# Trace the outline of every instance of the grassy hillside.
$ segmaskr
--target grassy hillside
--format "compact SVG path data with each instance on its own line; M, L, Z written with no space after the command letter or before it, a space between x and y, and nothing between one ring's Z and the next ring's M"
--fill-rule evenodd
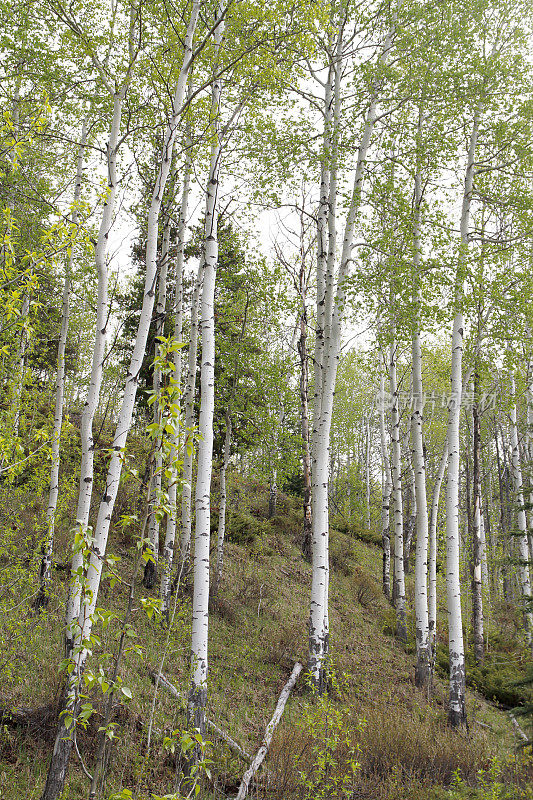
M330 621L333 676L328 698L317 700L301 679L287 707L253 796L262 800L336 798L437 800L447 798L531 798L532 755L515 749L515 735L508 716L476 691L468 692L469 733L452 732L446 725L446 682L437 675L429 698L414 687L414 651L399 645L390 634L395 617L380 592L381 551L368 533L363 540L332 530ZM301 512L295 499L281 495L277 517L266 520L267 495L262 486L233 478L224 580L210 618L210 667L209 716L250 753L255 753L282 688L297 658L305 663L308 608L311 572L299 549ZM187 689L190 601L187 590L179 595L171 628L161 619L146 614L141 601L147 593L137 579L130 643L136 648L126 651L120 674L133 699L117 699L113 719L116 725L105 798L127 787L144 800L175 791L175 757L164 748L164 739L186 724L182 703L161 686L155 704L150 759L145 758L149 716L154 688L149 674L164 660L163 673L185 696ZM0 797L4 800L37 800L42 789L53 737L55 707L62 679L58 666L67 572L55 572L55 589L47 612L35 617L22 608L18 618L14 601L3 621L2 639L8 659L3 665L2 706L12 713L4 715L0 744ZM90 668L110 671L128 595L127 585L106 579L98 605L117 614L107 627L99 626ZM204 798L233 797L246 765L223 744L210 735L211 781L201 790ZM87 692L97 711L78 735L79 750L90 771L93 761L97 729L102 722L103 703L100 689ZM122 558L115 569L124 581L131 579L136 550L131 533L115 531L110 549ZM73 759L66 797L75 800L87 797L88 785L77 758ZM520 669L524 655L516 648L507 660ZM439 657L445 669L445 640L441 623ZM59 543L66 553L67 533Z

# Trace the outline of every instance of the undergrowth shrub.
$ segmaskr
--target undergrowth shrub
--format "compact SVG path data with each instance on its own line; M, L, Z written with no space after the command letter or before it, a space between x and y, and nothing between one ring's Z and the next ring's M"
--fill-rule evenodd
M353 573L352 583L355 598L360 605L364 608L373 608L377 607L381 599L381 591L375 579L361 568L356 566Z
M474 787L490 768L492 755L484 734L461 735L449 728L444 717L434 710L409 709L384 703L357 711L345 703L336 703L327 697L313 699L304 705L297 722L292 722L279 732L273 744L270 761L272 776L268 793L264 789L261 798L312 800L320 798L364 798L368 800L404 800L408 797L420 800L429 800L438 786L452 786L458 775L465 786Z
M269 636L265 649L264 662L277 665L288 671L292 670L296 660L301 660L304 656L305 644L305 640L301 625L297 622L278 625Z
M477 690L490 701L498 703L505 707L519 706L531 699L533 692L527 687L518 685L523 674L523 668L519 659L510 657L509 654L495 651L486 655L483 664L477 665L474 661L472 656L469 652L466 657L466 677L467 685ZM449 668L449 654L447 648L439 644L437 648L436 666L439 673L444 677L448 676Z
M353 542L345 535L335 529L330 531L329 548L329 554L330 568L347 576L353 575L353 566L352 561L355 557L355 550Z

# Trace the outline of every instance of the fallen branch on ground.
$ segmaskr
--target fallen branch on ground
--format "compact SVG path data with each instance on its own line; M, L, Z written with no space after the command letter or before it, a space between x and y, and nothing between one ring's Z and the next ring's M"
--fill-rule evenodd
M508 712L514 727L521 739L527 743L529 740L527 736L522 729L519 724L514 715L510 712Z
M248 770L244 773L239 790L236 796L236 800L244 800L248 792L250 782L258 770L268 751L274 731L280 720L284 710L286 703L299 675L303 668L301 664L297 662L294 667L290 677L283 689L281 693L274 713L266 729L263 742Z
M247 753L238 743L233 740L231 736L218 726L211 720L207 719L207 727L211 730L226 743L231 750L248 763L252 761L252 756ZM159 674L155 671L150 671L150 679L155 683L159 678L159 684L169 691L170 694L178 699L185 700L183 696L177 689L163 674Z

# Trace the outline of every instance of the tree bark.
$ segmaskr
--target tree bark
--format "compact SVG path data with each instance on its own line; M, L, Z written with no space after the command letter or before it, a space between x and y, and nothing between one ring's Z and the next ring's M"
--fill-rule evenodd
M531 586L529 568L529 550L527 532L527 523L524 505L523 485L520 459L515 392L515 378L511 376L510 394L511 398L510 421L511 455L511 472L517 507L516 515L518 532L517 540L518 560L517 576L524 606L524 628L526 640L531 646L533 630L533 613L531 609Z
M154 463L150 485L149 516L148 522L149 558L145 565L143 583L147 589L153 589L157 579L157 569L159 558L159 532L160 528L158 510L162 485L163 454L162 449L162 434L157 432L154 443ZM163 336L166 310L167 281L170 245L170 217L167 209L164 221L159 269L158 289L155 313L155 334L154 355L157 360L160 350L158 337ZM161 377L161 370L156 361L153 376L153 389L156 399L153 405L153 418L155 424L160 425L162 417L160 403Z
M455 288L452 342L451 391L447 425L448 457L448 474L446 498L446 534L447 542L446 575L450 665L450 689L449 722L454 727L466 724L465 692L466 688L464 647L462 625L460 574L459 492L460 444L460 417L462 394L462 364L464 329L463 300L463 282L468 243L471 203L474 175L475 157L479 125L479 116L476 110L469 141L460 226L459 260Z
M401 457L399 401L396 374L396 343L393 331L390 347L389 378L391 401L391 469L394 536L394 578L393 599L396 610L396 634L401 641L406 642L407 638L405 599L404 555L403 528L403 513L401 475Z
M174 555L177 521L177 487L178 475L177 460L180 452L181 438L179 429L172 435L172 445L170 455L170 475L168 490L168 500L170 512L167 517L167 524L162 559L160 595L163 613L168 614L170 605L172 564ZM174 336L175 341L180 344L183 336L183 271L186 229L192 168L191 135L189 125L186 138L186 150L178 225L175 264L175 285ZM174 351L174 372L173 379L177 387L178 395L177 403L181 405L179 396L182 376L182 351L181 347ZM192 89L192 81L189 81L189 97Z
M222 86L221 77L215 77L212 86L210 121L211 145L211 156L206 199L204 254L205 263L201 315L202 360L201 365L201 398L198 429L199 433L197 478L195 496L196 518L195 522L194 581L192 613L191 668L191 687L188 700L188 725L205 734L205 708L207 699L209 596L210 496L212 465L213 435L215 338L214 315L214 298L218 249L218 210L217 205L221 151L220 132L220 105ZM217 6L217 17L219 22L214 33L214 58L213 71L216 76L224 27L223 19Z
M40 571L40 587L36 605L40 607L48 604L48 589L50 582L55 533L55 520L59 491L60 444L63 421L64 390L65 382L65 354L69 325L72 272L74 254L72 248L66 266L62 301L61 326L58 345L54 411L54 422L52 434L51 453L52 462L48 503L46 515L47 535L43 544ZM78 151L77 164L71 221L72 225L76 226L78 222L83 170L83 161L87 137L87 120L83 121Z
M70 630L74 637L68 655L72 660L65 707L70 710L75 720L78 700L79 684L87 656L87 643L92 630L93 618L104 561L110 524L121 475L124 450L131 425L139 374L145 352L154 301L159 214L171 163L174 140L181 114L187 78L191 63L193 38L199 11L199 0L194 0L190 15L185 39L183 60L173 99L173 112L165 133L159 168L148 212L146 255L146 270L143 301L135 343L126 379L124 392L113 443L112 455L107 474L105 491L100 503L89 562L84 573L82 557L80 565L80 580L76 575L76 583L84 592L87 602L81 602L81 590L77 591L78 618ZM62 790L68 766L70 750L65 750L64 742L65 738L64 719L62 715L58 728L52 759L42 800L56 800ZM114 123L120 123L120 114L114 116Z
M437 615L437 526L440 492L446 469L448 458L448 447L446 441L444 448L438 471L433 488L429 526L429 554L428 577L428 619L429 643L431 648L432 662L433 664L436 653Z
M387 599L391 601L390 570L391 553L390 542L390 506L392 490L392 482L385 421L385 378L381 375L380 382L379 419L381 452L383 471L382 498L382 538L383 558L382 579L383 591Z
M472 611L474 656L477 663L482 663L484 655L483 587L482 572L483 550L481 479L481 427L479 401L479 372L476 364L473 393L474 400L472 409L473 431L473 490L472 494L473 512L472 541Z
M422 356L419 315L420 301L420 291L419 278L421 267L420 227L421 223L422 184L420 170L417 168L415 179L413 235L413 300L414 312L412 342L412 386L413 406L411 418L412 458L414 474L416 510L415 610L417 661L415 671L415 684L424 688L429 682L431 670L431 651L429 639L429 621L427 579L428 557L428 518L426 492L426 474L423 433L423 422L424 400L422 374Z

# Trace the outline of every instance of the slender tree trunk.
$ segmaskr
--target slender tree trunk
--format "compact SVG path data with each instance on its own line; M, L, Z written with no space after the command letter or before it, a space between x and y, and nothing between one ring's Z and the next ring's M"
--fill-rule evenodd
M468 243L471 201L474 176L475 155L479 125L479 118L476 110L469 143L460 226L461 241L455 291L452 342L451 389L447 429L447 438L449 450L446 501L446 529L447 545L446 574L450 664L450 693L449 722L454 727L466 724L465 692L466 688L464 644L463 639L461 601L460 572L459 492L460 448L460 418L462 394L462 363L464 328L463 301L463 282Z
M68 658L76 633L77 620L80 612L80 600L82 589L83 557L84 549L81 542L87 537L94 476L94 452L93 423L100 396L107 334L108 310L108 270L107 259L108 241L114 214L118 183L117 174L117 162L124 91L120 91L113 97L113 115L107 149L108 186L95 249L95 261L98 281L95 335L89 384L81 418L81 457L79 487L76 516L76 525L79 541L74 550L71 568L72 579L66 606L66 653Z
M419 315L420 297L419 278L421 267L420 224L422 193L420 172L418 168L415 177L415 206L413 228L413 296L414 314L412 340L412 384L413 406L411 418L412 460L414 474L416 509L415 611L417 660L415 672L415 683L419 686L426 686L430 680L431 650L429 638L429 622L427 576L428 562L428 518L426 492L426 473L423 434L423 420L424 400L422 376L422 356Z
M337 275L335 299L331 304L331 325L325 310L330 307L330 300L326 295L323 307L321 292L334 291L334 283L323 278L322 266L318 268L319 288L317 299L317 334L315 350L315 400L312 445L313 469L312 554L312 577L309 632L309 672L312 680L320 693L325 687L324 670L328 647L329 616L328 611L329 551L328 467L329 461L329 445L332 411L341 335L341 326L345 303L346 279L351 262L356 220L360 206L366 159L377 115L378 86L372 97L366 116L358 154L353 186L344 233L341 259ZM381 62L386 63L392 44L393 30L385 38ZM329 153L326 142L324 155L330 170L334 167L336 156ZM337 54L342 53L342 34L337 38ZM335 244L329 234L329 252L334 252ZM319 234L319 256L323 245L322 230ZM335 61L337 71L341 69L340 58ZM340 106L340 94L333 101ZM331 69L327 84L331 87ZM326 112L329 92L326 88ZM330 233L334 226L330 216ZM331 185L329 195L331 200Z
M232 421L229 411L226 411L225 419L226 425L223 459L220 471L220 490L219 519L217 537L217 555L215 575L215 579L212 593L213 597L217 597L221 581L223 571L224 551L225 529L227 501L226 476L230 459L232 432Z
M391 600L390 573L391 550L390 547L390 505L392 489L392 481L385 423L385 379L383 375L380 379L380 392L379 415L381 453L383 469L382 502L382 536L383 560L382 579L383 591L387 599Z
M429 643L432 653L432 663L434 662L436 651L437 613L437 530L438 511L440 492L446 469L448 458L448 447L446 442L444 448L438 471L433 488L429 526L429 555L428 580Z
M309 432L308 393L308 368L307 345L307 315L303 285L303 268L300 275L300 282L303 306L300 319L300 337L298 343L298 350L300 358L300 404L302 447L303 475L304 480L303 495L303 532L302 551L305 558L311 561L312 521L311 496L312 492L310 443Z
M14 411L13 420L13 435L15 439L19 436L22 401L26 372L26 360L29 341L28 328L28 324L30 308L30 290L27 285L24 294L21 311L21 325L20 338L16 360L15 379L13 397L12 403Z
M365 511L366 517L365 522L367 530L370 530L371 525L370 504L370 449L370 422L368 417L365 422L365 491L366 489L365 496Z
M194 428L195 418L194 401L196 381L198 337L198 326L200 295L203 280L205 265L205 260L202 253L199 265L191 303L190 341L189 340L187 378L183 399L185 412L185 438L183 464L183 482L181 512L181 526L180 567L184 569L190 556L192 523L191 514L194 450Z
M395 605L397 618L396 631L398 638L402 641L407 641L405 601L404 554L403 531L403 513L401 475L400 415L399 410L399 401L396 374L396 341L393 333L390 347L389 380L391 400L391 429L392 433L391 450L392 503L393 507L394 543L394 579L393 600Z
M477 367L474 376L474 383L472 415L473 423L473 516L472 539L472 606L474 657L477 663L482 663L484 656L484 629L483 606L483 586L482 573L483 551L481 479L481 432L479 398L479 375Z
M529 551L527 533L527 524L524 503L522 475L520 460L516 402L515 395L515 379L512 375L510 391L511 397L510 422L511 454L511 472L517 507L516 515L518 532L517 540L518 560L517 576L524 605L524 627L526 640L531 646L533 630L533 614L531 610L531 588L529 568Z
M180 432L177 428L172 437L172 445L170 455L170 469L171 475L168 488L168 500L170 512L167 517L167 525L162 560L160 595L163 613L168 614L170 601L171 578L175 544L177 521L177 488L178 472L177 461L180 450ZM186 229L192 167L191 140L190 132L188 130L182 192L178 224L175 266L175 300L174 323L174 338L176 342L181 344L183 333L183 271ZM173 379L177 385L178 403L181 385L182 361L182 347L175 349L174 356L174 372ZM189 97L191 92L192 83L189 82Z
M71 626L70 630L74 635L73 646L69 651L71 664L65 701L65 707L75 721L79 699L79 683L87 656L87 643L91 633L112 514L120 481L124 451L131 424L139 374L144 356L153 308L156 277L156 264L159 214L172 159L172 151L177 126L180 119L188 73L191 62L193 38L199 11L199 2L194 0L185 37L183 62L178 79L173 101L173 113L165 134L160 163L148 214L146 254L146 270L143 301L135 343L126 379L124 392L113 443L113 451L106 479L106 489L100 503L90 556L85 575L83 575L83 557L80 564L81 581L76 577L76 584L83 589L86 602L80 603L81 591L77 593L79 616L75 627ZM63 790L72 746L72 726L68 732L65 723L68 715L61 715L57 730L55 743L42 800L57 800ZM115 102L114 128L120 125L120 114L116 114Z
M210 117L212 142L206 202L204 252L205 267L202 297L201 320L202 353L201 370L201 401L199 419L198 465L195 498L196 511L194 561L194 584L192 610L191 671L191 687L188 700L188 724L204 735L206 726L205 711L207 696L208 652L209 555L210 535L210 492L212 464L214 397L215 332L214 321L214 298L218 249L217 223L218 219L217 201L221 152L220 133L220 102L222 89L221 78L213 80ZM217 6L218 25L214 35L214 73L216 74L223 34L224 24Z
M64 391L65 381L65 354L69 323L71 282L72 278L73 254L72 249L66 267L62 301L61 327L58 345L54 413L54 422L52 436L51 452L52 462L48 505L46 514L47 530L46 538L43 544L40 571L40 587L36 605L41 606L46 605L48 601L48 589L51 577L51 568L54 545L55 527L55 519L59 490L60 443L63 420ZM78 206L81 195L81 186L83 174L83 160L87 136L87 121L83 121L78 153L77 164L71 221L73 226L77 225L79 213Z
M147 589L153 589L156 583L159 557L159 520L158 507L162 485L163 456L162 449L162 433L157 433L154 443L154 466L150 486L150 498L149 505L150 509L148 529L149 549L150 558L145 565L143 583ZM168 212L165 217L162 239L157 299L155 313L156 318L154 356L159 356L160 348L158 337L163 336L166 310L167 282L170 244L170 218ZM160 425L162 416L159 398L161 387L161 370L156 360L153 377L153 388L156 399L153 405L154 424Z

